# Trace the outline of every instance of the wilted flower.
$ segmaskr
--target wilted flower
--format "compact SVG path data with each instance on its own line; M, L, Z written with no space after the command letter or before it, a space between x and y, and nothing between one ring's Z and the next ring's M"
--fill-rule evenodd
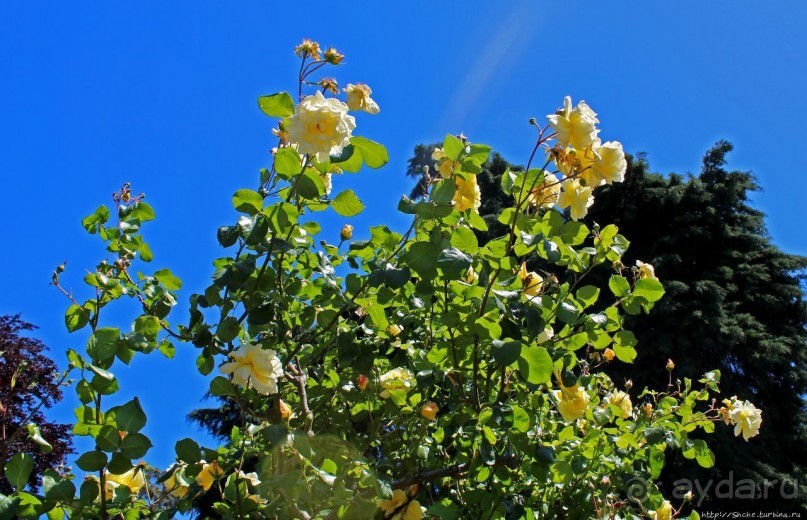
M637 259L636 264L638 271L638 278L641 279L645 278L652 279L657 279L655 273L653 264L645 263Z
M632 405L630 397L626 392L615 390L605 398L605 402L610 405L617 407L620 412L620 417L627 418L632 414Z
M341 63L344 58L344 55L338 52L335 48L331 47L326 50L324 54L324 60L330 64L337 65Z
M262 349L260 345L254 344L244 344L228 356L234 361L223 364L219 370L225 374L233 374L233 383L246 387L252 386L257 392L265 395L277 393L277 381L283 374L281 362L277 357L275 351L271 349Z
M748 401L735 401L732 405L729 415L731 421L735 426L735 437L741 434L746 441L750 438L758 435L762 420L762 411Z
M340 239L343 241L352 239L353 235L353 226L349 224L345 224L342 228L340 234Z
M371 98L372 90L368 85L361 83L355 84L348 84L344 90L347 95L347 105L351 111L362 110L371 114L376 114L380 112L380 109L377 103Z
M369 378L366 376L362 374L360 374L357 378L356 382L359 389L363 391L366 387L369 382Z
M543 278L536 273L531 271L529 273L526 269L526 262L523 262L519 273L522 283L523 289L523 293L527 298L532 299L539 295L541 293L543 284Z
M528 199L529 204L535 207L551 207L557 204L561 188L560 184L555 176L551 174L547 174L542 183L530 191L528 195Z
M310 39L304 39L299 45L295 47L295 54L299 57L303 58L307 56L312 58L313 60L317 61L321 59L321 52L320 47L318 43Z
M578 220L586 216L588 208L595 202L592 196L593 187L587 186L583 186L578 179L569 179L562 182L562 189L557 204L560 209L570 208L570 215L573 220Z
M456 185L456 191L453 198L455 204L455 208L459 211L464 211L470 209L477 211L481 205L481 192L477 182L476 175L470 174L467 180L458 176L454 178Z
M333 98L326 99L318 90L314 95L305 97L295 108L295 114L289 117L287 121L287 128L290 142L296 144L300 153L315 155L319 162L324 163L328 161L330 155L339 155L345 147L349 145L352 132L356 128L355 117L348 115L348 106L340 100Z
M420 412L423 417L431 421L435 420L437 414L439 410L438 406L433 402L428 402L421 407Z
M339 94L339 87L337 82L335 78L324 78L319 81L319 85L322 89L335 95Z
M403 390L407 392L417 384L414 374L409 369L400 367L391 370L380 376L379 382L383 390L380 394L381 397L386 398L390 397L390 391L395 390Z
M571 97L567 96L564 100L564 106L555 114L547 116L548 121L557 134L555 139L563 146L571 146L576 149L581 150L585 149L596 139L598 131L595 124L599 122L595 114L584 101L580 101L576 107L572 108Z

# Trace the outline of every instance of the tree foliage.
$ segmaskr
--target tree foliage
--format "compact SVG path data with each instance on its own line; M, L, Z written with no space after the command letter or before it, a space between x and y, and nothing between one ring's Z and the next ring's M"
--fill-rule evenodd
M0 466L4 466L15 453L25 452L31 454L32 469L26 482L34 488L38 488L45 470L62 467L71 451L70 425L51 422L45 417L44 411L62 398L62 392L58 369L54 361L45 355L46 347L40 340L26 336L29 332L35 330L35 326L21 319L19 315L2 315L0 319ZM5 474L0 476L0 493L6 494L12 492L12 486Z

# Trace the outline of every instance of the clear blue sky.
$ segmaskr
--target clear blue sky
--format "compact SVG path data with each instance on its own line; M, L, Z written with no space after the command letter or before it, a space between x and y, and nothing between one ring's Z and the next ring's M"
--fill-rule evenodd
M801 1L697 0L675 1L506 1L308 2L301 4L260 1L231 2L188 0L167 2L2 2L0 9L0 217L4 230L0 313L17 313L42 327L38 333L62 366L66 347L81 348L87 335L67 335L61 320L66 303L49 284L51 269L67 258L70 264L64 279L81 296L83 271L104 257L99 240L84 233L79 222L126 180L156 208L158 219L144 228L156 257L153 269L170 266L186 283L174 321L185 321L187 296L208 286L212 260L221 254L215 239L215 228L236 221L229 197L238 188L256 186L258 169L270 163L271 121L257 110L256 96L293 88L296 62L290 49L305 36L343 50L347 64L334 71L342 83L361 81L371 85L382 110L379 116L359 116L358 133L387 144L391 162L383 170L335 179L335 189L354 187L369 209L353 222L361 236L371 224L405 225L393 208L411 183L402 175L413 145L463 131L472 141L490 144L514 162L524 162L532 144L527 118L552 112L567 94L584 99L600 114L604 139L620 139L628 152L646 151L655 171L698 172L701 154L720 137L735 143L730 166L755 171L764 189L754 200L768 215L768 225L776 242L788 252L807 254L804 197L807 186L803 158L807 102L804 97L807 3ZM182 345L173 362L156 355L136 358L130 369L117 368L124 400L138 393L150 418L147 431L157 445L147 459L162 467L172 461L174 441L192 432L183 416L198 405L208 383L194 369L195 348ZM54 416L70 420L78 402L71 390ZM122 325L137 311L133 303L127 311L108 316L107 325ZM333 242L343 221L330 214L324 234Z

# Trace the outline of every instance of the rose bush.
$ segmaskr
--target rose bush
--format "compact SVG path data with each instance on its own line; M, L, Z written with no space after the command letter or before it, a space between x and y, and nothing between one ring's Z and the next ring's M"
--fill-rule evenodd
M702 437L724 421L747 440L759 431L762 412L737 398L718 402L719 372L709 372L698 381L675 379L672 360L667 392L638 390L628 381L612 381L603 369L610 362L631 363L638 354L635 336L622 328L623 314L649 313L665 291L651 264L624 265L621 260L630 243L611 225L588 228L580 223L601 184L622 181L626 163L620 142L600 142L597 116L587 104L567 98L545 127L532 120L537 136L524 171L506 171L501 186L514 202L498 216L507 234L481 244L474 232L487 229L477 211L482 197L476 177L492 148L447 134L421 198L402 197L397 210L411 216L412 225L402 234L381 225L369 229L369 240L353 240L353 225L345 224L338 236L322 236L317 214L328 211L349 219L365 207L351 189L331 196L332 175L383 167L388 157L385 147L359 134L354 112L380 113L369 86L355 82L341 92L335 79L312 77L321 67L341 64L343 55L307 39L294 50L301 60L296 99L284 92L259 98L260 109L278 122L276 148L255 189L239 189L232 198L238 217L216 235L227 254L216 261L212 284L190 298L190 321L179 325L168 320L182 283L168 268L140 274L154 258L140 228L156 214L127 184L113 196L114 210L101 205L82 225L103 240L109 256L84 278L91 297L72 300L64 319L70 332L89 331L85 352L67 351L79 402L73 434L94 438L95 448L77 457L78 473L47 472L40 494L26 488L31 455L17 454L5 464L5 474L17 490L0 498L0 517L167 518L192 509L204 495L212 513L224 518L623 518L680 516L685 505L667 501L653 483L673 449L708 468L715 458ZM153 480L146 477L153 469L143 460L153 443L141 432L147 417L137 398L121 406L105 407L103 397L120 390L114 373L136 356L159 351L171 358L177 342L198 348L197 369L210 377L210 393L231 400L242 416L225 446L201 446L191 438L176 440L176 463ZM101 321L105 307L120 299L135 301L143 313L123 330ZM585 283L593 271L611 273L606 288ZM52 277L59 289L64 269L61 265Z

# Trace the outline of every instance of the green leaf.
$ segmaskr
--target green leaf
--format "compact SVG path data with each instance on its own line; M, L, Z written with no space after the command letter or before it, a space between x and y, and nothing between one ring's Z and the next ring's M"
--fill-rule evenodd
M504 366L508 366L518 360L521 354L522 346L520 341L512 340L508 341L494 340L492 343L492 354L494 359L500 364Z
M335 199L331 202L331 206L337 214L347 217L351 217L361 213L365 207L352 190L345 190L337 195Z
M421 275L426 276L436 273L436 263L441 251L438 246L430 242L416 242L410 246L405 256L407 264L413 269Z
M662 284L658 280L650 278L642 278L636 282L634 290L634 295L646 299L648 302L653 303L661 299L665 292Z
M169 359L173 358L175 354L175 347L171 342L167 340L163 340L159 345L158 349L163 355Z
M458 227L452 234L450 240L451 244L456 248L470 255L475 255L479 250L478 240L475 234L469 229L465 227Z
M75 486L70 480L61 477L52 470L46 470L42 479L42 487L45 498L49 500L65 502L73 500L76 490ZM57 517L61 520L63 516Z
M437 181L429 199L436 204L450 204L456 192L456 182L452 179L444 179L444 180Z
M232 198L232 202L235 209L239 211L250 215L254 215L262 211L263 205L263 197L258 193L252 190L246 189L241 189L236 191Z
M126 457L130 459L137 459L145 456L148 451L152 446L152 444L146 436L140 433L130 433L122 439L120 447L121 453Z
M226 342L230 342L237 336L241 329L237 319L231 316L228 316L221 321L216 330L216 334L221 341Z
M282 176L289 178L301 173L302 169L302 164L299 154L292 148L286 147L279 149L274 158L274 167L276 172Z
M509 170L509 166L501 177L501 187L504 194L508 195L512 195L512 189L516 179L517 175Z
M202 454L200 446L193 440L188 437L177 442L175 446L175 449L178 459L188 464L194 464L198 462L202 459Z
M42 436L40 428L34 423L28 423L27 428L29 433L29 437L39 446L43 453L48 454L52 452L52 445L48 442Z
M87 311L78 305L72 304L67 310L65 314L65 324L68 331L72 333L84 327L88 322L88 315Z
M630 291L630 285L626 278L618 275L612 275L609 280L609 287L614 295L618 298L621 298L627 295Z
M473 258L454 247L442 250L437 260L437 265L445 274L448 278L455 279L461 278L472 264Z
M464 143L459 139L451 134L447 134L444 140L443 145L443 150L446 154L450 160L455 161L459 158L463 151L465 147Z
M141 201L137 201L130 215L134 219L140 220L142 222L150 221L155 219L155 211L148 203Z
M294 101L288 92L281 92L270 95L258 97L258 102L260 109L267 115L271 117L280 118L286 117L294 114L295 106Z
M532 384L542 384L550 381L552 374L553 364L552 359L548 352L545 348L534 346L526 346L521 349L520 357L518 362L519 370L528 382Z
M325 194L325 187L322 179L318 171L313 168L309 168L298 178L296 186L296 193L306 199L316 199Z
M15 487L18 492L26 487L29 477L33 467L33 459L30 455L23 453L17 453L5 464L5 478Z
M181 289L182 285L182 281L177 277L168 269L163 269L154 273L154 277L164 285L168 290L175 291Z
M388 321L385 314L384 308L377 304L374 303L366 307L368 314L373 322L379 330L385 330L389 325Z
M350 145L343 148L342 153L338 156L331 156L330 160L332 164L336 164L343 170L347 172L355 173L361 170L362 164L362 155L360 151L352 145Z
M529 430L531 422L529 414L522 408L516 405L512 405L513 417L513 427L518 431L522 432L526 432Z
M144 413L137 397L125 404L115 408L116 412L116 422L119 430L125 431L129 433L136 433L146 425L146 415Z
M102 426L95 438L96 442L96 447L101 450L107 452L114 452L119 448L121 441L120 434L117 428L108 424L103 426Z
M600 293L600 289L594 286L589 285L581 288L577 291L576 296L579 302L583 304L584 308L590 307L596 303Z
M360 136L354 136L349 140L355 149L360 151L364 163L371 168L376 169L380 168L386 164L389 160L388 153L385 147L380 144Z
M634 347L637 343L637 340L635 336L631 331L618 331L614 336L614 343L613 348L616 355L619 360L628 363L633 363L637 355L637 353Z
M226 378L222 376L217 376L211 381L210 386L210 393L215 396L238 395L234 387L230 381Z
M95 363L100 363L113 358L117 352L120 333L119 328L101 328L94 331L87 343L87 352L91 357Z
M108 460L106 454L98 450L94 450L83 453L75 462L77 466L84 471L91 472L99 471L104 468Z
M105 205L100 205L93 214L87 217L82 220L82 225L89 233L93 234L97 232L100 227L108 221L110 214L109 210Z

